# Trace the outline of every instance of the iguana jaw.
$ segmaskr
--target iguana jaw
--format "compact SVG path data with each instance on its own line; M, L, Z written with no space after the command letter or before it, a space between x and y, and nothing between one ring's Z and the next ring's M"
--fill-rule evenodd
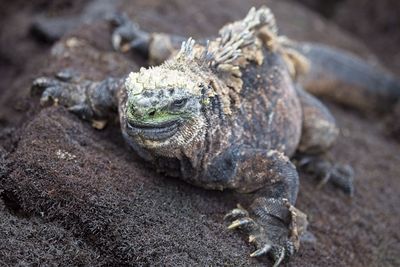
M153 121L144 122L142 121L131 121L133 120L127 122L127 133L132 136L139 136L144 139L154 141L161 141L170 138L178 132L179 127L182 123L182 119L178 118L174 119L170 119L163 121L159 121L156 123Z
M148 91L128 97L126 105L122 112L125 119L123 123L126 133L132 142L141 147L152 151L152 153L163 154L184 149L191 146L192 142L200 137L205 130L205 119L202 110L204 106L199 96L193 95L183 89L177 88L172 89L170 88L162 88Z

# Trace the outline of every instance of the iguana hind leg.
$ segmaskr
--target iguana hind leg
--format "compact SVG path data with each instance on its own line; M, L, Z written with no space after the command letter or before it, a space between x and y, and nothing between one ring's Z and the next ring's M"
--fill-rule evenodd
M320 186L330 181L335 185L339 187L345 192L352 195L354 190L353 183L353 169L348 165L339 164L328 158L326 153L334 143L337 137L339 132L334 119L327 108L317 99L300 88L296 88L298 93L302 107L303 113L303 124L302 135L298 150L299 154L297 155L298 161L298 166L302 168L307 172L311 173L321 179Z

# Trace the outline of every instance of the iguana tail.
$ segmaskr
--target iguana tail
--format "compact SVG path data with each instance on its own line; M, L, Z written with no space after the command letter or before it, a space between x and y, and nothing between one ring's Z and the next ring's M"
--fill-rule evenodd
M374 111L383 112L391 110L396 102L400 99L400 79L381 67L375 66L347 52L320 44L308 43L290 42L289 48L293 49L308 59L309 64L307 73L299 78L301 83L306 90L317 96L324 96L342 104L364 111Z

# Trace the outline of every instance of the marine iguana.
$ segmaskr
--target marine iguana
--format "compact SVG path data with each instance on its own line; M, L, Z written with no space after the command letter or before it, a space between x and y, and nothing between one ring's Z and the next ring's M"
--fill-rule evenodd
M206 189L219 190L230 189L250 196L251 204L246 207L239 205L225 216L230 229L238 228L249 235L249 241L257 247L251 256L271 255L276 266L299 250L299 237L305 230L307 224L306 215L294 207L298 193L299 179L296 168L291 159L297 151L301 156L300 164L341 186L347 193L352 193L352 172L349 167L331 163L321 156L332 146L338 135L338 129L331 114L321 102L304 90L316 86L337 86L339 92L348 92L348 96L333 94L334 99L362 108L390 106L400 97L400 83L391 74L376 69L346 53L317 44L300 43L279 35L274 16L266 6L258 9L252 8L244 19L228 24L221 29L217 38L196 43L191 37L185 41L180 37L142 31L125 16L117 16L115 30L112 37L113 46L120 50L135 49L147 56L157 66L144 68L120 78L109 78L99 82L75 80L67 73L60 73L55 79L43 77L34 81L33 88L43 90L41 104L60 103L84 119L91 121L97 128L102 128L105 122L118 114L123 136L136 153L153 164L160 171Z

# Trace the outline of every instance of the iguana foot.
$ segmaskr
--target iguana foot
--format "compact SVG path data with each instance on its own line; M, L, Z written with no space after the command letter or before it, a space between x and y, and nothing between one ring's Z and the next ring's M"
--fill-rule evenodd
M141 30L137 24L130 20L126 14L118 14L113 17L111 21L115 28L112 34L112 44L114 49L118 51L125 52L129 51L132 49L136 49L142 52L147 54L148 46L150 39L150 34Z
M31 91L32 95L40 95L40 103L42 106L57 105L65 106L71 112L86 120L91 121L94 128L101 129L105 127L107 122L111 117L113 111L116 110L116 93L123 83L125 79L117 79L109 78L98 82L86 80L71 70L64 70L56 74L55 78L41 77L34 80L32 84Z
M291 205L286 199L264 198L259 198L250 206L250 212L244 209L239 205L225 216L225 220L230 222L229 229L239 229L249 235L249 242L256 246L256 250L249 255L252 257L257 257L265 255L271 256L274 261L274 266L278 266L282 261L292 256L299 248L300 242L300 235L306 230L307 222L306 215Z
M72 111L76 111L85 109L90 110L90 107L89 107L85 97L86 84L83 81L82 85L78 83L79 79L72 71L68 70L64 70L56 74L55 78L41 77L34 80L32 84L31 91L32 95L41 95L40 100L40 104L43 106L56 105L60 104L66 106ZM83 114L77 114L82 116Z
M328 182L330 182L338 187L351 196L354 194L354 185L353 187L354 173L352 167L346 164L334 164L326 159L315 157L302 157L298 164L300 168L309 173L314 175L320 179L318 187L322 187L324 185Z

